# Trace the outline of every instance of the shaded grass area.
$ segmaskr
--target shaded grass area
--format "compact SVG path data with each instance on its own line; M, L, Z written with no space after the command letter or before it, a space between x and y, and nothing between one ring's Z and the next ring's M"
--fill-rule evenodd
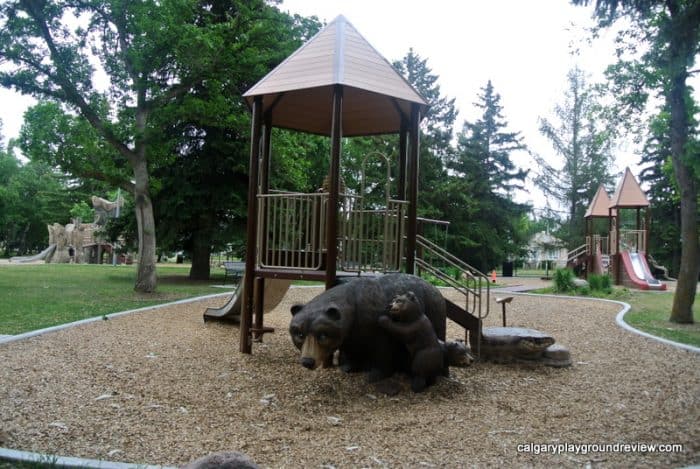
M696 300L693 310L694 324L680 324L669 321L673 298L673 293L640 293L634 292L631 296L633 301L627 301L632 307L623 320L632 326L647 333L682 343L700 347L700 316Z
M582 294L578 291L567 292L566 295L607 299L622 301L630 304L631 308L624 318L626 323L640 330L659 337L686 344L700 347L700 316L697 300L693 309L694 324L678 324L669 321L673 298L673 293L647 292L639 290L631 290L621 287L613 287L608 295L600 291L588 291L587 294ZM532 293L557 294L553 287L533 291Z
M158 291L151 294L138 293L133 290L136 274L136 266L86 265L64 264L42 264L38 265L0 267L0 334L15 334L122 311L154 305L207 294L224 293L222 289L212 288L211 285L222 284L224 270L214 269L212 279L208 281L192 281L187 278L189 269L181 267L158 266Z

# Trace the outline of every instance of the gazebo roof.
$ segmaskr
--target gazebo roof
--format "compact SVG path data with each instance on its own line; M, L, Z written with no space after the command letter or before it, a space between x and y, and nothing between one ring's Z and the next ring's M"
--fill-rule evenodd
M601 184L598 189L591 202L583 218L598 217L603 217L607 218L609 215L610 199L603 185Z
M273 126L326 135L330 135L333 92L334 85L343 85L343 101L342 130L344 136L368 135L399 132L403 115L408 121L412 104L419 104L423 116L428 107L428 103L354 27L341 14L244 94L246 100L250 106L255 96L262 96L263 112L273 109L271 114Z
M610 204L610 208L639 208L649 206L650 204L636 179L632 174L630 169L627 166L625 173L612 198Z

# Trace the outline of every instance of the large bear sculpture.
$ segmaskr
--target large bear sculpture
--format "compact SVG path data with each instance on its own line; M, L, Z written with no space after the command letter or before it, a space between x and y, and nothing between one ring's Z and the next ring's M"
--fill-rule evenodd
M301 353L300 363L308 369L332 365L334 351L339 350L339 364L344 371L367 371L370 383L390 376L397 371L408 371L410 362L408 350L398 339L379 326L378 318L387 312L394 297L412 291L431 322L439 339L445 341L446 327L446 313L445 300L436 288L418 277L406 274L390 274L372 278L357 278L341 284L323 292L305 305L295 305L291 308L292 318L289 329L292 340Z

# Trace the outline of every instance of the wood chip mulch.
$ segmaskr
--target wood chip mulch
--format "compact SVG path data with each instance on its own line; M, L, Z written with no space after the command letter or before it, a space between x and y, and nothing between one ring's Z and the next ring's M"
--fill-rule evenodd
M632 334L615 325L619 304L518 295L508 309L508 325L532 328L547 332L572 351L573 366L563 369L527 364L505 365L482 363L463 369L452 368L450 379L443 379L422 394L411 393L406 377L396 377L403 389L396 397L385 396L358 374L346 374L337 369L306 370L297 363L298 354L287 334L290 305L308 300L322 291L318 288L293 288L264 321L277 330L255 345L252 356L238 353L238 327L201 321L205 306L220 306L227 299L217 298L114 318L0 346L0 447L68 456L152 464L181 465L209 453L227 450L241 451L263 467L421 467L512 466L675 467L700 463L700 356ZM628 451L563 451L552 455L552 448L533 445L640 444L682 444L682 451L670 452ZM493 303L486 325L500 325L500 306ZM463 330L448 321L448 339L463 338ZM456 294L446 289L444 295L458 301Z

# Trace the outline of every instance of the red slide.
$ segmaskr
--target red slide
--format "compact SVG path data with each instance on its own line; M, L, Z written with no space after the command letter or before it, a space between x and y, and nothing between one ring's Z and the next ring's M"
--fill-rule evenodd
M621 251L622 262L626 273L632 284L637 288L645 290L666 290L667 286L652 276L646 260L645 252L632 253L628 251Z

